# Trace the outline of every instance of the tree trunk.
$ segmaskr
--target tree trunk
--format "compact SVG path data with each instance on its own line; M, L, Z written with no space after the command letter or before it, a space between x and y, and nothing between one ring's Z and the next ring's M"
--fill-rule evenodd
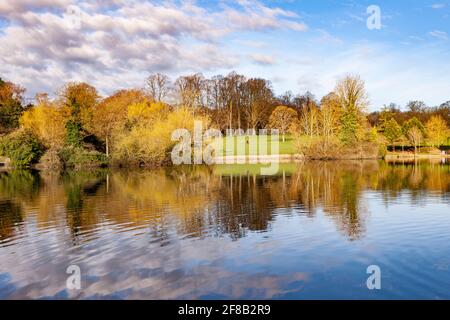
M107 135L106 137L106 155L108 159L109 157L109 139Z
M229 120L230 122L229 127L231 131L232 128L232 120L233 108L233 104L231 100L230 105L230 116Z
M238 125L239 131L241 128L241 118L240 111L238 108Z

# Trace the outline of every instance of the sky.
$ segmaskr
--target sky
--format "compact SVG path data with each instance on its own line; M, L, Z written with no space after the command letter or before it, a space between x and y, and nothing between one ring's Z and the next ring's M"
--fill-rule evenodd
M65 0L0 0L0 77L24 86L27 90L26 96L30 97L39 92L53 93L67 81L83 81L92 84L105 96L119 89L143 87L147 76L158 71L174 78L199 71L207 77L235 71L249 77L260 77L270 80L277 95L289 90L298 95L310 91L319 99L332 90L339 79L348 74L356 74L365 80L373 111L392 102L404 107L409 100L421 100L431 107L450 100L450 0L374 0L370 1L336 0L234 0L206 1ZM368 21L373 21L373 12L367 8L374 5L380 9L380 28L368 28Z

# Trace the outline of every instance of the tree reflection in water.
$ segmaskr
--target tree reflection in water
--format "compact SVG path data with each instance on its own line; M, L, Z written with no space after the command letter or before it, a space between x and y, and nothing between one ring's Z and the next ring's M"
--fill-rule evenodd
M50 174L27 171L0 172L0 239L2 243L20 231L21 224L28 219L35 218L39 229L54 225L69 229L74 245L91 240L105 226L112 226L119 231L124 231L145 229L153 241L159 241L162 246L170 243L172 237L197 238L228 236L235 240L245 236L250 232L263 232L268 230L277 214L299 214L314 218L319 211L334 221L338 229L350 240L356 240L364 236L366 218L369 213L365 208L363 192L372 190L380 193L386 206L403 194L407 194L415 204L425 201L425 194L448 198L450 187L450 170L448 164L426 162L422 163L391 163L371 161L346 162L310 162L281 165L279 175L271 177L258 176L254 167L245 165L207 167L203 166L164 168L165 169L132 171L122 170Z

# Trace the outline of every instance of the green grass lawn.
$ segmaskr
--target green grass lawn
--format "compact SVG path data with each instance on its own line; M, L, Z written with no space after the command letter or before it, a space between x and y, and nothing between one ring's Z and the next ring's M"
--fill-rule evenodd
M259 141L262 139L266 139L267 147L267 154L291 155L298 153L295 138L290 135L285 135L285 141L283 141L281 136L279 136L279 151L277 152L271 150L271 143L274 136L251 136L225 137L216 139L213 143L216 148L216 156L247 156L258 155L259 151ZM307 136L302 136L300 139L300 143L305 146L311 143L311 137ZM441 150L447 150L449 147L445 145L441 146ZM393 154L399 150L394 151L388 153ZM222 142L222 147L219 146ZM251 149L250 146L254 146Z
M295 142L294 138L292 136L286 135L284 143L281 136L279 138L279 152L272 152L271 147L273 136L250 136L228 137L217 139L214 143L216 147L216 156L237 156L254 155L258 155L259 147L259 143L260 139L267 139L267 154L272 154L291 155L296 153ZM251 150L250 150L250 145L257 146ZM223 147L220 149L220 143L223 143Z

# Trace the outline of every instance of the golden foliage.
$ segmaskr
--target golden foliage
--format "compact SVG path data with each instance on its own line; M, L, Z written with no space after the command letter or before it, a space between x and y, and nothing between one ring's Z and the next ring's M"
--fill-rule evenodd
M93 120L93 115L92 110L96 107L100 100L99 92L91 85L81 82L70 82L65 85L59 90L57 104L69 113L73 121L80 121L84 127L88 127Z
M438 147L441 145L445 144L446 141L450 134L449 128L448 128L445 120L439 115L436 115L431 117L428 121L425 126L427 136L427 140L430 145Z
M359 76L355 75L349 75L338 81L336 86L335 91L340 103L341 107L345 109L352 109L354 108L361 113L365 112L369 104L368 96L365 87L365 83Z
M115 92L112 96L108 97L95 106L92 112L93 115L92 120L89 124L88 128L93 133L101 140L105 142L107 156L109 156L109 151L110 147L114 148L115 137L119 132L124 130L124 127L128 119L128 106L146 101L145 94L140 90L133 89L131 90L122 90Z
M340 128L340 121L342 109L339 103L339 99L337 95L333 93L331 93L326 96L322 98L320 111L319 118L320 128L320 132L323 137L328 138L332 136L337 134Z
M23 128L31 131L43 143L45 147L50 148L54 147L59 148L64 144L65 132L65 124L66 118L63 109L58 108L54 105L47 101L41 100L38 105L26 111L20 119L20 123Z
M129 132L121 133L117 140L117 147L113 155L116 160L121 163L131 163L149 165L161 164L166 159L171 148L177 142L171 141L172 133L177 129L186 129L192 132L194 128L194 121L202 121L204 127L209 126L209 118L199 116L195 117L189 109L185 108L181 108L169 113L166 117L161 116L153 122L140 122L131 128ZM160 104L152 104L155 108L150 107L151 111L155 111ZM140 109L136 106L132 106L133 112Z
M161 102L154 102L147 100L142 102L133 104L128 106L128 119L134 123L151 122L161 118L167 113L168 107L165 103Z

